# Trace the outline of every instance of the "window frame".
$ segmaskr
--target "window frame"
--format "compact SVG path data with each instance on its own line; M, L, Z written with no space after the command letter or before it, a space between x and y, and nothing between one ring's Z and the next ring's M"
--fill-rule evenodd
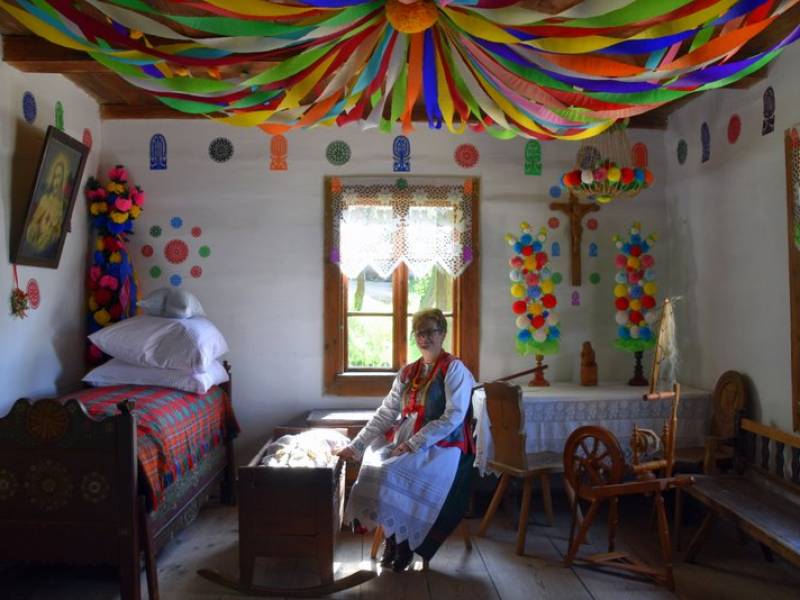
M323 310L323 391L324 395L349 396L383 396L387 394L396 376L397 371L346 371L347 341L344 335L346 331L348 280L341 272L338 264L331 262L333 236L332 177L327 175L324 179ZM479 203L481 178L473 177L472 216L472 261L454 282L453 299L453 331L447 332L452 338L453 354L461 359L477 380L479 376L480 300ZM408 339L407 318L408 268L402 263L393 273L393 340ZM400 344L393 343L393 364L401 369Z

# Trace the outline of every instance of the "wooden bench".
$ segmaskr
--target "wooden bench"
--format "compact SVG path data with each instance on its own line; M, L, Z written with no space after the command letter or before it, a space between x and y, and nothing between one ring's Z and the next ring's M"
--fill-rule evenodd
M696 476L695 485L685 491L708 507L708 514L690 544L686 557L687 562L693 562L702 546L707 539L716 520L720 517L733 521L741 532L759 542L766 559L772 561L773 551L795 565L800 567L800 436L789 434L748 419L738 419L734 462L736 473L731 474Z

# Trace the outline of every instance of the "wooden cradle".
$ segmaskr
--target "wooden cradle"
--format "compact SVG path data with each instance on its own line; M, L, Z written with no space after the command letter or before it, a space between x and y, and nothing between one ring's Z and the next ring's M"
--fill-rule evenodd
M178 531L192 522L216 485L220 483L223 502L234 503L234 459L232 439L208 452L191 471L171 484L157 510L148 512L137 465L136 415L132 414L133 403L125 400L117 404L120 414L100 420L92 418L78 401L41 400L34 403L21 398L0 421L0 538L8 541L0 546L0 560L33 561L73 564L114 564L119 568L121 600L140 600L141 552L146 560L148 594L151 600L159 598L155 555ZM229 382L220 386L230 396Z

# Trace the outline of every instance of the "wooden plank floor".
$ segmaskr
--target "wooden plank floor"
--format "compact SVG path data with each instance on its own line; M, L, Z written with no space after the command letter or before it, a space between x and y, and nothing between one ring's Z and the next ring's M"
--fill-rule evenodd
M449 539L431 563L430 572L421 571L421 561L414 564L414 570L401 574L385 572L365 584L332 596L339 599L424 600L510 600L536 598L580 599L663 599L679 597L688 599L765 600L799 598L800 571L783 562L765 563L756 543L742 544L733 530L720 525L696 565L684 564L676 555L677 596L644 581L603 573L583 567L565 568L562 563L569 529L569 516L564 505L558 506L554 528L543 526L538 511L529 526L525 557L513 554L515 531L509 520L499 513L486 538L474 538L473 550L466 553L462 539L456 535ZM195 575L200 567L212 567L231 574L237 572L237 509L212 505L203 510L197 522L179 535L161 554L158 561L161 597L166 600L230 600L251 598L230 592ZM18 600L118 600L116 577L111 569L7 566L0 569L0 598ZM637 499L622 506L618 549L634 550L644 560L654 560L658 555L655 531L648 525L649 510L647 502ZM256 579L257 584L292 587L316 584L312 565L300 560L258 560ZM336 555L337 578L359 569L380 569L369 560L371 537L342 533ZM581 552L604 551L605 532L600 519L597 528L590 533L590 542ZM468 521L473 532L477 530L478 521Z

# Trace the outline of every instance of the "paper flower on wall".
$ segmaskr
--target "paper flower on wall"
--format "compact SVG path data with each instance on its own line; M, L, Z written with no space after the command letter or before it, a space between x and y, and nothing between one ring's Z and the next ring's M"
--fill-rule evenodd
M514 251L514 256L510 260L510 294L512 298L512 310L516 317L516 350L522 355L550 355L558 352L560 335L559 320L555 310L558 303L555 293L556 283L546 250L547 228L542 226L534 235L529 224L524 222L520 225L521 235L517 237L509 233L504 237Z
M87 183L85 191L92 226L95 231L94 250L87 278L89 318L88 323L90 333L103 327L134 315L137 292L137 285L127 248L128 236L133 232L133 223L141 214L145 199L145 195L141 188L130 184L127 170L121 164L109 170L108 176L110 181L104 186L92 176ZM95 346L90 344L88 354L89 364L98 364L103 358L103 353Z
M646 238L642 235L640 223L635 223L630 227L628 239L624 241L619 235L613 238L618 253L615 259L616 269L614 293L615 318L618 328L618 336L615 344L617 348L630 352L642 351L654 346L656 340L651 326L659 319L655 310L657 286L655 282L654 259L650 253L656 238L652 234Z

